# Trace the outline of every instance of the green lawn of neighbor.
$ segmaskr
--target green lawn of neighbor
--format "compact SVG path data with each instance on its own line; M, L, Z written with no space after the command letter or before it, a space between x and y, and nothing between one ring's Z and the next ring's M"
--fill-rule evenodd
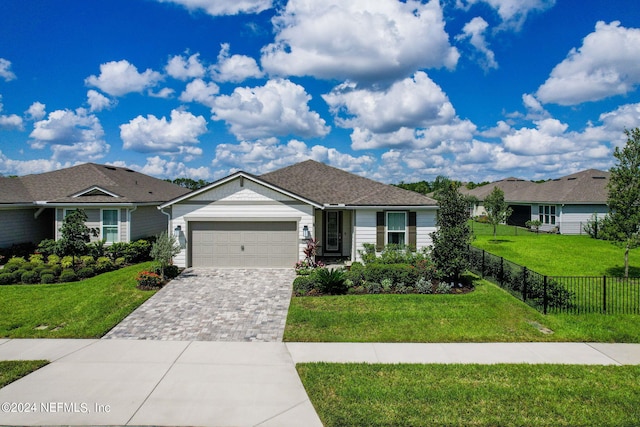
M418 365L342 364L311 363L297 365L297 369L307 392L325 427L371 426L446 426L507 427L588 426L599 427L636 426L640 417L640 366L519 365Z
M136 289L136 274L153 266L151 261L107 273L78 282L59 284L35 285L16 285L0 286L0 337L11 338L100 338L152 295L154 291L143 291Z
M520 229L514 235L514 227L498 226L499 231L495 241L492 233L492 226L473 222L473 228L476 236L472 244L477 247L521 265L542 274L552 276L622 276L624 272L624 250L608 241L594 239L586 235L566 235L539 233L539 234ZM640 249L631 250L629 258L630 276L640 277Z

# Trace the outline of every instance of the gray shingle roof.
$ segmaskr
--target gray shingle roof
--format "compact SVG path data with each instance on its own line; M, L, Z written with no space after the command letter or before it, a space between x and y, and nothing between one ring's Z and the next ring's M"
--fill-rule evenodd
M378 182L312 160L308 160L260 176L259 178L278 187L321 205L335 205L342 204L352 206L438 206L436 201L421 194Z
M54 203L160 203L180 196L189 192L189 190L159 179L125 168L89 163L55 171L12 178L0 178L0 204L30 203L38 201ZM93 188L98 187L119 197L114 197L98 192L91 192L90 195L73 196Z
M497 186L505 192L505 201L516 203L539 203L543 202L554 203L575 203L606 204L608 196L607 184L611 173L593 169L583 171L541 183L536 183L510 178L492 183L472 190L465 190L465 194L473 195L482 200Z

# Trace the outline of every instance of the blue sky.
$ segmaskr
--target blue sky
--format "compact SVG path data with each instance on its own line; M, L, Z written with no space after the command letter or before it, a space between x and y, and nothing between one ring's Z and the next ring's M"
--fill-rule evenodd
M0 175L20 175L43 172L88 161L125 166L162 178L188 177L212 181L239 170L260 174L310 158L384 182L432 180L439 174L466 181L493 180L513 176L529 179L553 178L589 168L607 169L613 164L612 149L625 143L624 130L640 126L640 3L634 0L585 1L535 0L443 0L439 1L358 0L3 0L0 4Z

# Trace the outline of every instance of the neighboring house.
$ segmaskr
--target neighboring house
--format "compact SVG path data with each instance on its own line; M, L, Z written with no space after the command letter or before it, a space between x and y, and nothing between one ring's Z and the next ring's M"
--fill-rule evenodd
M193 192L179 197L160 206L161 211L171 214L171 228L179 238L183 251L173 260L179 266L268 267L292 267L296 261L303 260L307 237L315 237L320 243L318 255L322 257L342 257L357 261L364 243L375 244L378 251L388 243L405 244L419 249L431 245L430 233L436 230L437 202L420 194L370 180L314 161L309 160L259 176L240 171Z
M80 208L86 211L88 218L87 226L98 229L98 239L105 239L108 244L115 242L127 242L157 234L167 229L168 217L159 211L156 206L190 191L168 182L145 175L126 168L88 163L56 171L17 177L0 177L0 247L29 242L36 244L47 238L59 238L59 231L66 212Z
M499 188L504 192L506 201L510 203L510 196L523 189L536 184L533 182L517 178L512 177L491 183L469 190L463 187L459 190L463 194L473 196L476 201L471 208L470 217L477 217L486 215L486 211L483 202L486 197L492 192L495 187ZM523 224L530 219L531 211L524 206L512 206L513 212L507 222L510 225Z
M541 230L548 231L556 231L562 234L579 234L584 233L583 227L595 212L601 217L610 212L607 205L608 193L607 186L611 173L594 169L590 169L560 178L538 183L519 180L507 185L504 180L464 192L477 197L481 202L490 192L494 186L499 185L505 193L505 199L513 209L513 213L508 223L512 225L524 226L527 220L540 220L542 224Z

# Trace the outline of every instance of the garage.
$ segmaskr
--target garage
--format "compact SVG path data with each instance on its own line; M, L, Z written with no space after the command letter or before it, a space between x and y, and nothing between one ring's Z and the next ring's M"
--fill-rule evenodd
M189 223L189 236L191 260L190 265L194 267L282 268L291 268L298 259L298 242L297 223L293 221L198 221Z

